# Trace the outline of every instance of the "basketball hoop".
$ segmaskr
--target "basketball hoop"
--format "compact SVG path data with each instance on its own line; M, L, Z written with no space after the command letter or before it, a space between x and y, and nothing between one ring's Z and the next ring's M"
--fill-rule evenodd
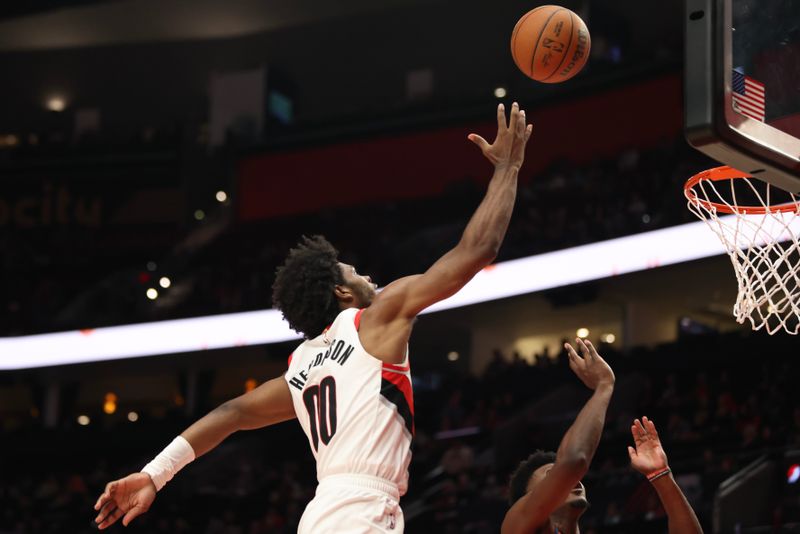
M781 330L796 335L800 330L800 198L733 168L722 166L696 174L685 183L684 192L690 210L708 225L720 239L731 259L738 282L738 295L733 311L737 322L742 324L749 319L754 330L764 329L771 335Z

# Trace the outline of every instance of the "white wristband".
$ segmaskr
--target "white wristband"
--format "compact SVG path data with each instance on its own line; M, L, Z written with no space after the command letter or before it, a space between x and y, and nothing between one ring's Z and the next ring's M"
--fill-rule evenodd
M188 441L181 436L178 436L160 453L141 470L146 473L151 477L157 491L161 490L167 482L173 478L175 474L195 459L195 453Z

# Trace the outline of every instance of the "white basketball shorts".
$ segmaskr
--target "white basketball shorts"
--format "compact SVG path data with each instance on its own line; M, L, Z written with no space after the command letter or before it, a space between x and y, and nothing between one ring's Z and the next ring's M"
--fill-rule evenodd
M402 534L404 530L404 519L399 503L399 494L396 486L387 480L365 475L331 475L322 479L317 488L315 496L305 509L298 528L298 534Z

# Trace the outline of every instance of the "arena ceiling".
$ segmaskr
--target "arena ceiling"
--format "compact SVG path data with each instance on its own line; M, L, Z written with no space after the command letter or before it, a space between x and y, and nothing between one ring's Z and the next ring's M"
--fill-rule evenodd
M317 0L175 0L119 0L110 2L79 3L70 7L8 18L0 22L0 50L21 50L97 46L110 44L156 42L184 40L229 38L303 25L326 19L370 12L400 6L414 6L422 10L427 4L439 3L444 0L340 0L336 2L322 2Z
M475 9L461 9L470 1L431 0L339 0L335 2L315 0L151 0L40 0L28 3L0 6L0 51L87 47L127 43L140 43L230 38L279 30L358 15L374 14L376 22L382 19L381 13L393 10L412 11L421 18L429 17L432 8L440 13L443 5L448 5L449 23L456 24L468 23L465 18L474 16ZM615 26L631 34L634 46L646 46L675 39L676 29L669 21L677 22L682 12L682 2L652 2L644 11L639 0L616 0L612 3L605 0L561 0L557 2L593 19L602 14L605 25ZM481 11L486 15L496 12L523 12L545 2L507 0L494 4L481 0Z

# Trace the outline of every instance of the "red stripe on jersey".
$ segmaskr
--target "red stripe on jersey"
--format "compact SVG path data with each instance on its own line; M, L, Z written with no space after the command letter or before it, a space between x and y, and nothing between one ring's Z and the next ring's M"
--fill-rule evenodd
M383 363L383 369L387 369L401 372L405 372L410 371L410 364L400 365L399 364Z
M287 365L287 367L291 365L292 360L293 356L293 353L291 353L288 358Z
M355 316L354 321L355 327L357 331L359 330L360 326L361 316L364 310L365 309L359 309Z
M393 383L403 394L413 417L414 414L414 406L412 385L410 380L406 375L388 371L382 371L382 378L387 381Z

